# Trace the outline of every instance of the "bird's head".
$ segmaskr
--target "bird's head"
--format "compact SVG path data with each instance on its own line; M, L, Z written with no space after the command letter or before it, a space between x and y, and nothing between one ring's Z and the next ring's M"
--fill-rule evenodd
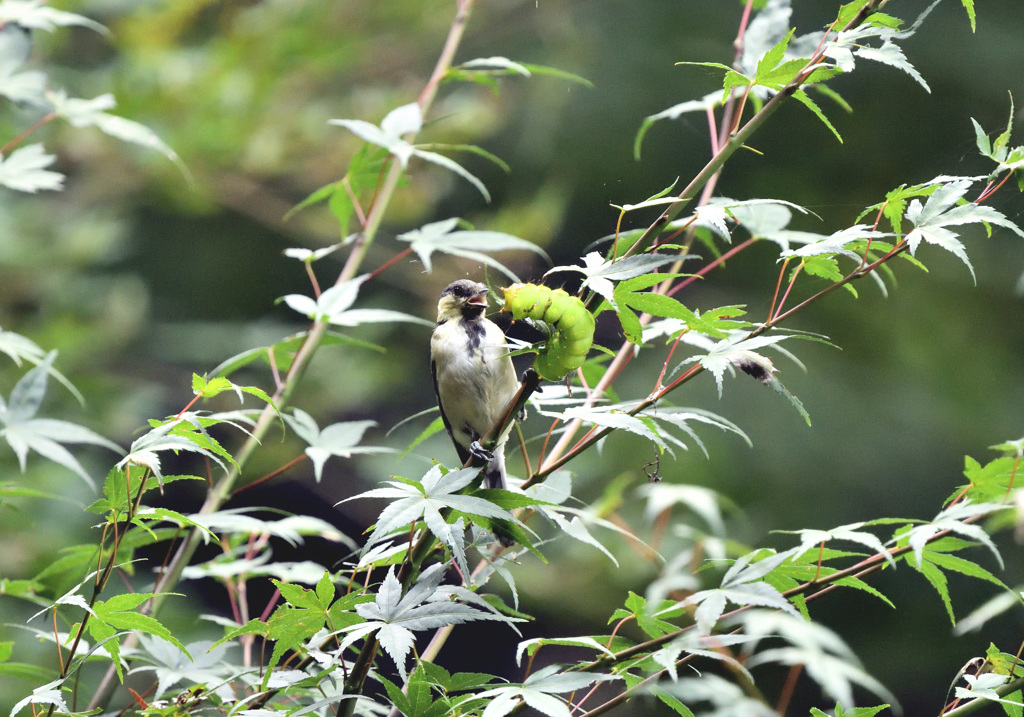
M437 321L439 322L456 319L480 317L488 306L487 295L488 291L486 285L469 280L463 279L451 283L442 291L438 305Z

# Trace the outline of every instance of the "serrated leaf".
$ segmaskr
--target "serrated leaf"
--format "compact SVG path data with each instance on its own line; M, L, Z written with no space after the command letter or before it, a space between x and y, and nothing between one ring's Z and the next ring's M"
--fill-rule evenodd
M135 611L136 608L156 594L135 594L131 593L114 597L106 601L96 601L93 605L93 619L88 622L88 632L110 655L122 681L119 637L119 633L133 630L156 637L166 641L187 654L184 646L156 618Z
M926 561L921 563L917 568L920 573L927 579L939 595L950 619L952 625L956 625L956 620L949 593L947 580L945 576L939 568L930 562Z
M694 717L694 713L675 696L661 690L654 689L653 693L656 697L682 717Z
M461 494L480 474L480 468L469 468L443 473L441 467L435 465L418 482L386 481L392 487L373 489L351 497L341 502L364 498L387 498L392 500L377 519L376 526L366 544L364 551L375 545L395 530L403 529L408 525L422 519L430 530L452 554L461 569L468 570L461 533L465 528L457 521L451 525L445 515L453 510L466 515L506 521L514 524L518 522L511 513L480 497Z
M764 582L750 582L727 588L700 591L685 599L681 605L697 605L694 617L699 633L703 635L709 635L723 613L728 602L740 606L760 606L778 609L798 615L798 613L791 603L775 588Z
M975 563L958 556L932 550L926 550L923 557L941 568L954 571L967 576L987 581L1008 591L1011 589L989 571Z
M854 69L855 57L881 62L907 73L926 90L930 92L930 88L920 74L907 59L896 41L912 36L937 4L936 0L922 12L908 30L900 30L893 26L892 18L879 13L875 21L862 23L859 27L841 30L835 40L826 43L824 50L826 56L834 60L840 68L847 72ZM877 38L882 44L877 47L867 44L868 38Z
M539 255L550 263L550 259L544 250L531 242L502 232L467 230L455 230L460 221L457 217L427 224L421 227L398 236L398 240L407 241L419 257L428 273L432 270L432 253L438 252L472 259L496 268L517 282L519 281L515 274L501 263L486 254L493 252L508 251L530 251Z
M627 414L621 407L610 406L600 407L581 407L569 408L560 414L563 420L578 420L598 426L622 430L642 437L656 444L660 449L672 452L670 447L659 433L656 425L652 419Z
M855 577L847 577L834 580L834 584L840 585L863 591L881 600L891 608L896 609L896 605L891 600L875 587Z
M452 159L440 154L416 148L412 148L411 153L419 158L449 170L465 179L473 185L481 194L488 203L491 201L491 196L485 185L478 178Z
M158 699L165 696L175 685L184 682L189 685L209 685L213 693L226 694L213 686L223 684L226 678L232 674L226 655L232 646L215 644L207 640L188 643L183 650L170 643L141 634L141 663L133 668L133 673L152 671L156 678L155 690L146 696L150 699ZM186 690L180 693L185 696L196 693Z
M106 112L117 105L113 95L108 93L88 100L68 97L62 90L46 94L55 115L69 122L74 128L93 127L116 139L157 151L175 164L186 177L191 179L191 175L184 163L174 150L143 124Z
M846 27L870 0L854 0L851 2L841 5L834 24L834 27L841 30L846 28Z
M866 547L885 558L892 568L896 568L895 560L879 538L872 533L862 530L867 524L862 522L845 525L829 530L806 529L795 531L801 538L800 551L804 552L824 543L839 540L852 542Z
M783 59L790 41L794 34L795 30L791 29L786 35L770 49L766 51L758 61L756 67L755 81L763 84L762 79L764 75L776 68Z
M968 16L970 23L972 32L976 32L976 19L974 5L974 0L962 0L962 3Z
M342 543L351 548L356 547L353 541L324 520L308 515L294 515L276 520L266 520L247 514L259 508L224 509L211 513L195 513L188 516L189 519L217 534L234 533L246 535L252 534L274 536L284 540L293 546L298 546L304 543L304 536L315 536L323 539Z
M911 77L928 92L933 91L919 71L912 66L903 51L898 45L892 42L884 42L881 47L862 47L853 53L860 57L876 61L902 71Z
M918 567L922 566L926 546L939 533L947 531L967 539L977 541L989 549L1002 567L1003 561L998 549L987 533L980 526L965 522L966 518L974 518L1007 509L1007 505L992 503L973 503L968 499L943 510L933 521L901 531L896 537L898 541L905 541L913 550L913 557Z
M300 409L293 409L293 413L284 415L285 421L308 445L305 451L313 463L316 481L320 482L324 465L330 457L350 458L354 455L375 453L396 452L392 448L380 446L371 446L359 445L366 430L376 425L376 421L352 421L335 423L321 430L311 416Z
M244 394L252 395L268 404L280 415L274 402L270 396L260 388L252 386L242 386L235 384L223 376L215 376L208 379L204 376L193 374L192 385L193 392L199 397L208 399L227 391L233 391L241 403Z
M1024 238L1024 231L1001 213L990 206L971 203L960 203L972 182L966 179L955 179L948 182L939 183L923 205L917 198L912 200L905 213L906 218L914 225L914 229L906 235L905 239L913 255L922 241L936 245L951 252L967 265L974 278L974 271L962 243L957 240L957 234L947 227L976 223L993 224L1007 228Z
M496 620L509 621L510 619L445 599L437 602L432 601L444 575L443 565L435 564L424 570L417 582L403 596L401 585L395 576L393 565L384 580L373 603L364 603L356 606L356 611L366 622L343 629L342 648L373 633L384 650L394 662L404 680L407 676L405 665L413 646L415 631L429 630L476 620Z
M860 263L861 255L855 250L861 248L865 241L877 241L893 235L876 231L873 226L865 224L856 224L827 236L813 235L815 240L809 241L797 249L780 251L780 260L793 257L805 258L815 256L821 256L844 255Z
M695 318L694 314L679 301L671 297L651 292L640 292L616 291L617 301L621 304L625 304L637 310L655 317L674 318L684 320Z
M795 80L798 75L807 67L807 61L803 59L793 59L784 62L757 79L758 84L776 91L781 89ZM828 68L820 67L820 69L811 72L805 81L810 82L815 73L819 72L819 76Z
M596 682L622 679L618 676L583 672L561 672L557 664L535 671L521 685L509 685L496 688L479 693L477 697L490 700L481 717L503 717L523 703L531 708L551 717L570 717L571 713L562 700L552 696L583 689Z
M212 460L225 470L228 462L234 464L234 459L221 445L208 434L196 414L187 412L168 422L156 425L148 432L133 442L128 454L116 464L116 468L123 469L129 465L137 465L148 469L157 477L158 481L162 481L162 464L159 454L164 451L182 451L198 453Z
M75 714L65 703L61 688L64 682L64 677L39 686L33 689L32 693L15 704L10 713L10 717L20 713L27 705L48 705L66 714Z
M82 426L62 420L35 417L45 396L47 381L55 355L52 351L46 359L23 376L12 390L9 398L6 402L0 399L0 434L7 442L18 458L21 470L25 471L27 456L31 451L74 472L94 488L95 483L78 461L62 444L88 444L100 446L121 454L124 450L104 437Z
M699 100L691 100L677 104L653 115L645 117L634 139L633 151L635 160L639 162L641 155L641 149L644 138L649 130L656 122L666 119L674 120L687 113L699 111L705 112L718 105L720 92L709 93Z
M642 344L643 336L643 325L641 324L638 316L626 306L619 306L616 311L623 333L624 338L631 343L638 345Z
M754 80L744 74L731 68L725 75L723 82L723 91L721 101L724 104L734 89L739 88L747 88L754 84Z
M793 97L800 102L819 118L841 143L843 143L843 139L837 130L820 108L807 94L804 90L800 89L793 93Z
M544 276L561 271L573 271L582 273L587 277L582 286L591 290L604 298L613 308L618 309L614 293L615 283L650 273L657 268L689 257L670 256L648 253L630 256L622 259L607 260L596 252L591 252L583 257L583 265L565 265L555 267L546 272ZM665 200L653 200L659 202Z
M319 297L315 298L297 294L287 295L281 299L289 307L311 319L330 323L334 325L353 327L366 323L409 322L431 327L436 324L419 317L392 310L378 309L354 309L350 308L355 302L361 285L368 279L369 275L363 275L338 284L322 292Z
M383 148L396 157L404 169L413 153L413 146L405 139L403 135L414 135L422 129L422 111L417 103L411 103L397 108L389 112L382 121L379 127L363 120L337 119L329 120L329 124L343 127L365 141Z
M774 375L777 370L769 359L756 351L758 348L770 346L794 359L793 355L774 345L795 335L756 336L749 339L744 332L736 332L733 336L723 340L714 345L709 353L692 357L682 362L675 370L688 363L698 362L715 377L720 396L725 371L737 368L786 397L810 426L810 418L802 404ZM800 338L812 338L807 335Z
M976 139L976 144L981 155L988 157L992 157L993 153L991 143L987 135L979 123L972 116L971 121L975 131Z
M64 175L45 169L57 159L54 155L46 154L42 143L37 143L16 149L5 157L0 156L0 185L22 192L34 193L40 190L56 191L63 189Z
M107 29L101 24L84 16L56 9L46 4L46 0L5 0L0 5L0 23L4 24L13 23L29 29L36 29L49 32L59 27L77 26L89 28L102 34L108 34Z
M47 78L45 73L35 70L19 72L27 59L31 48L30 34L21 25L5 24L0 30L0 95L17 104L41 108L46 107L45 94Z

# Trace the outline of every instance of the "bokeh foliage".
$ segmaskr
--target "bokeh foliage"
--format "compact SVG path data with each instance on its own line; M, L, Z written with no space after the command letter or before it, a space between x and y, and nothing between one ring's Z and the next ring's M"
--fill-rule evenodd
M109 25L111 37L70 29L58 38L39 37L35 52L64 68L54 74L86 97L111 89L119 99L118 112L151 127L183 158L193 182L160 156L126 148L94 131L46 128L69 182L61 196L0 197L0 324L59 351L61 368L84 391L87 408L53 386L49 407L128 445L134 428L187 402L190 373L207 371L228 356L302 327L275 298L306 288L304 268L280 255L289 246L323 247L349 231L320 206L283 218L292 206L343 171L359 142L326 120L350 116L379 121L389 109L415 99L447 29L451 3L446 0L263 2L97 2L65 5ZM727 393L716 409L742 424L755 443L751 450L733 437L709 437L710 461L694 453L662 465L663 478L711 486L734 499L740 537L761 542L768 530L819 527L890 513L929 515L955 482L964 453L982 458L990 442L1019 433L1024 384L1024 313L1013 287L1024 267L1015 237L998 234L971 247L979 287L959 263L937 259L929 276L902 273L898 290L884 299L865 286L858 301L837 294L800 317L798 328L828 332L844 353L815 345L802 354L811 371L787 382L811 413L814 427L752 384ZM497 55L568 70L594 82L593 88L544 77L442 89L429 141L478 143L510 164L510 174L477 157L459 158L492 188L492 204L440 169L419 165L389 214L381 259L397 249L390 237L434 219L458 216L538 242L560 263L572 263L588 242L613 231L616 212L608 204L638 201L701 166L709 153L703 116L663 123L647 134L642 162L632 160L632 139L644 116L712 90L719 76L672 63L687 60L730 61L739 3L506 0L479 6L459 59ZM830 112L844 145L800 107L787 107L756 141L766 156L749 153L730 166L718 188L724 196L777 196L820 210L835 227L805 217L803 229L832 232L899 182L927 180L940 173L982 174L969 116L995 131L1005 122L1008 89L1023 99L1024 21L1014 0L986 2L972 36L959 3L944 2L905 49L932 86L931 94L884 66L857 73L841 89L855 113ZM386 362L373 352L322 352L296 398L306 411L335 419L375 418L385 429L432 404L425 359L428 330L411 328L392 333L365 331L359 336L387 346ZM944 621L942 604L917 604L916 590L893 586L898 611L850 602L825 608L863 627L851 641L874 675L894 687L911 713L918 694L931 699L978 644L933 630ZM640 559L617 571L596 552L572 556L575 581L538 570L522 580L524 608L568 632L617 606L625 587L655 572ZM373 519L354 507L339 517L328 506L386 472L420 468L412 457L405 464L373 458L329 468L321 485L299 470L279 489L254 490L249 500L312 512L351 529ZM4 573L35 574L70 540L37 529L34 510L63 510L57 503L9 507L0 534ZM475 265L444 260L429 277L413 259L381 276L373 301L431 319L436 295L448 278L480 272ZM757 255L737 259L724 281L699 290L718 304L746 303L764 313L774 278ZM612 478L644 479L635 455L611 439L600 457L577 465L583 498L597 498ZM66 473L34 463L28 478L42 490L67 485ZM295 452L295 444L268 445L252 472L274 469ZM903 663L889 646L896 635L936 661ZM796 23L815 27L826 20L814 3L796 3ZM66 529L85 535L89 521L68 503ZM1006 191L994 204L1019 222L1019 197ZM694 388L693 405L716 401L711 380ZM451 449L438 437L425 451L444 460ZM620 510L636 516L643 505L629 492ZM168 492L168 505L191 498L186 486ZM1 366L4 392L17 380L12 366ZM543 265L514 265L522 277L540 275ZM900 14L911 18L928 3L907 1ZM1007 582L1022 568L1010 549ZM424 424L413 424L398 433L412 438ZM16 460L5 454L3 471L16 471ZM90 502L83 485L70 498Z

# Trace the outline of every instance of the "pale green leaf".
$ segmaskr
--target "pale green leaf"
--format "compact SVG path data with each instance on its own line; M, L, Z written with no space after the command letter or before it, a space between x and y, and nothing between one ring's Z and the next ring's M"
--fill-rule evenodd
M36 143L16 149L5 157L0 157L0 185L22 192L34 193L40 190L56 191L63 189L64 175L45 169L55 161L56 157L45 153L42 143Z
M69 98L63 91L48 93L47 98L52 105L55 114L69 122L74 127L95 127L104 133L119 140L155 150L173 162L186 177L191 180L191 175L184 163L174 150L143 124L106 112L115 107L116 102L112 94L107 93L88 100L84 99Z
M843 144L842 137L820 108L807 94L804 90L800 89L793 93L793 97L814 113L836 137Z
M491 201L491 196L485 185L478 178L452 159L440 154L416 148L413 148L412 154L424 160L442 167L462 177L471 183L481 194L488 203Z

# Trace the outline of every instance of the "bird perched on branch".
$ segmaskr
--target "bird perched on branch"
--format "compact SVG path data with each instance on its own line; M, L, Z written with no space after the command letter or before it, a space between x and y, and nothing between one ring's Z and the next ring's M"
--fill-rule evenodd
M513 364L508 354L505 335L497 325L483 316L487 306L487 286L466 279L453 282L443 290L438 304L437 323L431 338L431 373L443 422L454 444L460 460L464 463L472 456L486 462L485 483L488 488L505 488L504 445L511 427L511 421L491 452L484 450L479 441L503 414L503 410L519 388Z

